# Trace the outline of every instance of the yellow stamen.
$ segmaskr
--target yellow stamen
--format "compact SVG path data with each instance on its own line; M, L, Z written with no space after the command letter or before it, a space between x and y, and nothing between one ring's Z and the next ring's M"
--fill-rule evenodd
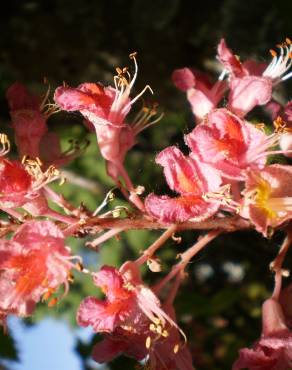
M149 349L151 345L151 338L149 335L146 339L145 345L147 349Z

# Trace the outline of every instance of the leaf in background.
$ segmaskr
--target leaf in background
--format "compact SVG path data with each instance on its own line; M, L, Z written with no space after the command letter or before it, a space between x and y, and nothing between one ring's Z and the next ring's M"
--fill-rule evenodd
M0 358L3 358L16 361L19 359L17 350L14 339L9 335L8 334L6 335L4 334L2 329L0 327Z

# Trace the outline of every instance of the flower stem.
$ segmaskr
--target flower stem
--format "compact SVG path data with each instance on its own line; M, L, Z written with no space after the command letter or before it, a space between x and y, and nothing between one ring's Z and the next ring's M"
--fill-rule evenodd
M136 265L141 265L147 261L156 251L158 249L173 235L176 230L177 226L178 225L171 225L152 245L150 245L136 261Z
M181 257L181 261L173 267L169 273L157 284L153 287L154 292L159 292L162 287L174 277L179 273L184 272L182 271L186 268L185 267L191 259L210 242L214 239L221 233L222 233L222 230L212 230L204 236L198 239L198 241L191 247L180 256Z

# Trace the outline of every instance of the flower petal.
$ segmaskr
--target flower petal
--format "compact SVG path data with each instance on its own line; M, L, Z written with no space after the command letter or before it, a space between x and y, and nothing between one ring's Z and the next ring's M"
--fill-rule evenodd
M256 106L259 105L264 105L268 103L271 99L272 95L272 81L266 78L262 77L246 76L242 78L235 78L231 80L230 85L230 91L228 103L228 108L233 112L239 116L244 116Z
M196 80L194 75L192 71L188 68L181 68L183 69L178 69L173 72L172 75L172 80L177 88L183 91L186 91L194 87Z
M232 50L228 48L226 43L224 39L221 39L217 49L217 57L218 59L229 72L234 76L240 77L244 75L244 71L242 65L237 57L233 54Z
M96 362L101 363L105 363L110 361L117 357L126 350L127 346L126 341L112 340L109 338L105 338L105 339L99 342L94 346L92 354L92 357Z
M195 221L201 221L210 217L215 214L219 207L219 204L214 202L210 203L206 202L200 197L189 195L173 198L164 195L162 196L157 196L154 194L149 194L145 201L145 206L148 213L161 222L166 223L170 223L183 222L191 219Z

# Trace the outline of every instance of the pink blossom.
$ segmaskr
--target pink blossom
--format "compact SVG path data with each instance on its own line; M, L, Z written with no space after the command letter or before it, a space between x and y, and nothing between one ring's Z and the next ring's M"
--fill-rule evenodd
M59 177L59 172L54 167L50 167L44 172L42 172L41 167L38 161L29 160L23 163L15 160L9 160L5 158L0 158L0 204L0 208L8 212L9 209L14 209L18 207L26 208L26 205L35 205L35 209L39 208L39 212L33 213L36 215L46 215L42 212L44 209L48 210L48 205L41 191L42 187ZM42 210L38 207L42 204Z
M272 135L267 136L253 125L239 118L226 109L221 109L215 110L207 115L203 123L196 127L190 134L186 135L186 142L192 151L198 156L200 160L211 165L215 168L220 171L222 175L229 179L242 180L245 178L245 170L249 168L264 168L266 153L268 148L273 145L278 138Z
M180 194L180 196L173 198L165 195L159 196L151 194L145 199L145 206L148 213L162 222L168 223L177 222L182 222L191 219L199 221L210 217L215 214L219 207L219 202L213 201L207 201L204 197L205 194L218 191L221 183L221 179L219 173L208 165L199 162L195 156L185 157L178 148L173 146L165 149L156 157L156 162L164 167L164 174L170 189Z
M136 297L133 291L127 286L127 282L119 271L112 267L108 266L103 266L100 271L93 276L93 280L96 285L101 288L106 297L106 299L102 301L94 297L88 297L83 300L79 308L77 315L77 321L80 326L92 326L95 332L111 332L122 323L130 316L135 315L136 303Z
M203 74L188 68L184 68L175 70L172 75L172 79L177 88L181 90L186 92L188 100L191 105L193 113L198 120L202 120L206 114L210 112L214 108L215 108L222 98L226 89L226 83L223 81L218 81L213 85L210 83L208 78Z
M218 45L218 58L225 68L230 74L230 92L228 102L228 109L240 116L244 116L257 105L265 105L271 100L272 94L272 86L282 81L288 79L292 74L288 72L291 66L291 54L292 46L289 39L279 47L280 51L279 55L274 51L272 51L273 59L269 65L259 64L253 61L247 61L242 64L239 60L227 46L223 38Z
M128 72L118 71L118 75L114 77L115 83L115 88L109 86L105 87L100 83L84 83L75 88L65 86L57 88L55 92L55 101L64 111L80 111L87 121L86 125L90 128L94 128L96 133L98 142L102 156L108 161L107 168L109 175L115 178L123 172L122 168L125 155L135 142L135 136L144 128L151 123L150 119L154 113L150 110L145 110L143 114L139 116L137 121L130 125L125 122L126 117L135 101L140 97L149 86L146 86L144 90L134 98L130 98L130 94L136 80L138 69L135 56L131 54L135 67L135 72L133 78L131 79Z
M79 143L78 147L73 141L68 151L62 153L60 145L60 139L56 133L48 132L47 123L48 117L56 111L56 107L46 103L48 93L42 101L39 97L30 94L26 87L21 84L16 82L7 89L6 95L10 109L10 114L15 136L15 140L20 157L28 156L30 158L39 158L44 162L44 166L48 167L50 165L60 166L66 164L82 152L84 146Z
M13 236L11 240L0 240L0 294L1 292L0 312L13 313L22 316L30 315L34 309L36 303L40 300L42 296L55 291L60 285L64 284L67 291L69 272L73 265L71 261L70 252L69 248L64 245L64 236L59 228L53 223L49 221L30 221L22 225Z
M137 267L133 262L127 262L119 271L112 267L104 266L98 273L94 274L94 283L100 287L105 295L105 300L99 300L94 297L88 297L81 303L77 315L78 325L85 326L91 325L95 332L106 332L105 339L97 344L93 351L93 358L98 362L108 362L122 353L140 360L148 357L152 369L169 369L192 370L191 357L184 345L180 346L181 341L178 327L170 310L164 310L155 294L142 283Z
M23 164L15 160L11 161L7 159L1 158L0 161L0 190L1 194L0 199L0 206L3 208L13 208L21 206L28 201L27 194L31 192L33 180L32 176L27 172Z
M39 152L39 147L41 139L47 132L46 118L41 111L41 102L39 98L30 94L25 86L17 82L10 86L6 93L6 96L9 104L12 123L15 135L15 140L21 157L27 155L32 158L40 157Z
M145 359L148 366L154 370L193 370L191 355L185 343L182 342L180 332L174 327L168 327L161 333L159 327L148 321L142 323L140 321L139 328L134 332L129 332L123 329L116 329L112 334L106 334L104 339L96 344L93 350L92 356L94 360L100 363L109 362L119 355L124 354L135 359L140 361ZM165 311L169 313L169 309L165 307Z
M262 308L263 322L262 337L253 345L252 349L246 348L241 349L239 357L232 367L233 370L247 369L252 370L289 370L292 366L292 335L285 323L285 319L282 308L278 301L271 298L265 301Z
M94 283L101 288L105 296L105 300L99 300L94 297L88 297L82 301L77 314L77 322L82 326L92 326L96 332L111 332L122 325L126 322L129 326L129 330L144 316L151 320L158 317L163 325L167 316L160 307L160 303L158 299L151 290L142 284L139 276L138 269L134 263L128 262L119 271L112 267L108 266L102 267L100 271L93 276Z
M292 176L292 170L290 166L275 164L266 167L260 171L253 171L249 172L246 181L246 186L244 198L244 203L242 211L242 215L250 219L258 231L266 235L269 227L274 228L280 225L285 221L291 218L292 214L292 190L291 186Z

